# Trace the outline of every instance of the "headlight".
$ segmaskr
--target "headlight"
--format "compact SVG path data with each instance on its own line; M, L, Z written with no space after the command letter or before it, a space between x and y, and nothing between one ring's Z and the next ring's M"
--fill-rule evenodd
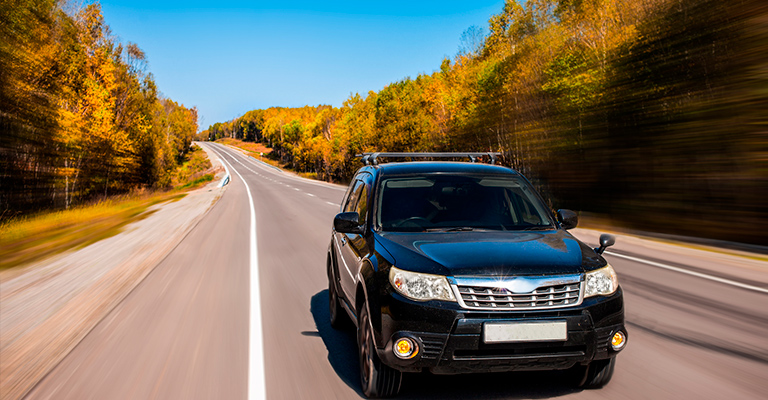
M445 276L420 273L411 272L391 267L389 275L390 282L397 292L410 299L419 301L436 300L456 301L449 284Z
M613 268L608 264L606 267L586 273L586 279L585 298L598 295L609 295L615 292L618 287L618 278Z

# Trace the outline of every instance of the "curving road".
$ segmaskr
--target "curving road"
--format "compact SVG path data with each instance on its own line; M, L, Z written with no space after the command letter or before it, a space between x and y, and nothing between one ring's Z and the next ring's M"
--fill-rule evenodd
M346 188L294 177L221 145L207 143L228 165L232 178L230 186L218 203L168 257L51 372L26 396L31 399L226 399L266 397L270 399L360 399L354 333L334 331L328 323L325 252L330 239L330 225ZM579 391L565 385L560 373L515 373L451 376L407 375L400 399L503 399L560 397L600 399L764 399L768 390L768 268L765 262L621 238L607 258L616 269L625 292L629 338L628 348L620 355L613 381L604 390ZM590 244L596 244L594 232L578 229L574 232ZM255 218L255 233L251 229L251 211ZM254 203L251 209L246 183Z

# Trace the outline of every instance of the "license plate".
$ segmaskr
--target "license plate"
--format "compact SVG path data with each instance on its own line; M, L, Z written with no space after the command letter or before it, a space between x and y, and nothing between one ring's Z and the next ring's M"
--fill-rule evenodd
M483 337L484 343L532 342L551 341L563 341L567 340L567 325L566 321L556 321L552 322L520 322L498 323L484 323Z

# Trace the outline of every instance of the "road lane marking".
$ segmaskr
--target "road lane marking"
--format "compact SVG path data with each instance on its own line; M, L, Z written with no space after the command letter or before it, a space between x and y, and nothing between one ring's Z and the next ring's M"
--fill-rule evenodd
M768 294L768 289L746 284L739 282L714 276L692 271L681 268L668 265L621 254L606 251L605 254L638 262L664 269L682 273L717 282L722 283L741 288Z
M255 210L253 199L250 188L239 172L230 164L233 170L245 185L250 207L250 235L251 239L249 244L250 256L250 311L249 334L249 358L248 381L248 400L259 400L266 399L265 376L263 341L258 264ZM219 155L225 162L229 163L224 157Z
M222 151L223 154L226 154L232 158L232 160L236 162L253 173L256 174L257 172L247 166L238 160L237 159L237 158L233 156L229 153L225 151ZM231 161L230 164L231 166Z
M311 197L315 197L315 195L310 193L306 193L307 195Z
M232 160L236 162L253 173L258 175L258 173L241 162L235 157L231 154L225 151L222 152L226 154L232 158ZM301 191L301 189L299 188L292 187L292 186L279 181L268 178L265 178L276 183L278 183L287 187L288 188L292 188L297 191ZM325 202L329 205L336 207L338 206L338 204L330 202ZM315 197L314 195L311 196Z
M272 170L276 170L284 176L290 179L297 180L306 183L331 189L334 190L345 191L348 189L345 187L322 181L318 181L297 176L292 176L284 173L283 170L279 168L258 160L250 156L247 156L226 146L220 145L226 148L234 151L245 159L249 163L263 170L275 174Z

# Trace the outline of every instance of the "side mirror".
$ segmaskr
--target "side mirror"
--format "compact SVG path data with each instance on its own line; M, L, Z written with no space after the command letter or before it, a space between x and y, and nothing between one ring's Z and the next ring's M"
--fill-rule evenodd
M561 209L557 211L557 217L560 222L563 229L567 230L575 228L578 224L578 215L574 212L570 210L566 209Z
M336 215L334 219L334 228L338 233L360 234L364 234L364 226L359 225L360 215L356 212L344 212Z
M602 254L605 250L606 248L615 244L615 238L613 235L607 234L601 234L600 239L599 237L600 247L594 249L597 254Z

